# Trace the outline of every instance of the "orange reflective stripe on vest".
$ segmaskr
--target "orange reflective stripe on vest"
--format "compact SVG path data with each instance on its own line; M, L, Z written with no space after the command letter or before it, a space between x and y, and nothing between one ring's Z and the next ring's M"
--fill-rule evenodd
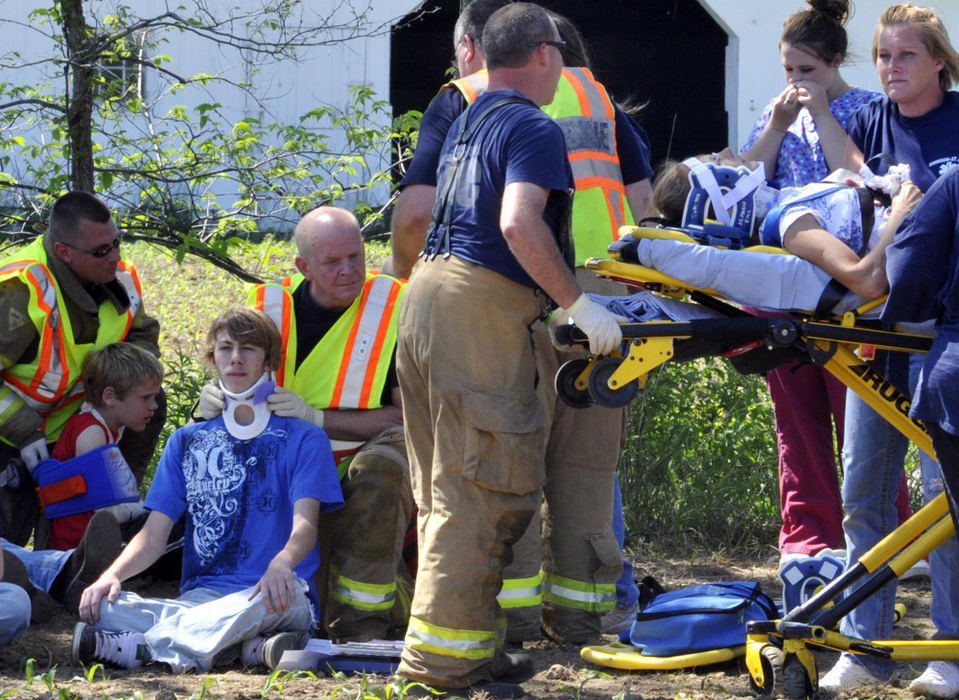
M273 320L277 327L283 340L281 350L280 366L276 371L276 381L278 385L284 386L286 363L288 345L287 341L291 333L291 325L293 300L288 291L292 283L292 277L286 277L277 285L257 285L253 304L254 308L260 309Z
M0 267L0 275L10 272L22 271L21 278L34 289L37 306L47 319L40 332L36 370L27 383L7 371L2 372L4 381L19 390L26 402L35 410L40 410L55 402L65 390L69 382L62 325L58 314L53 312L57 307L56 286L50 271L39 260L23 260Z
M478 96L486 91L488 87L488 72L484 69L468 76L457 79L448 83L446 87L452 86L457 87L469 104L474 103Z
M360 304L361 309L350 331L345 352L340 367L330 407L371 408L370 399L374 376L381 357L382 349L401 287L388 277L378 276L364 286Z

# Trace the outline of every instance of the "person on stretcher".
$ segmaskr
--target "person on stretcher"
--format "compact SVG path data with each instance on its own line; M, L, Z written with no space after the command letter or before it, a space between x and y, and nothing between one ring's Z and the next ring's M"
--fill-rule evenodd
M747 162L727 149L720 153L668 163L660 170L652 192L652 207L661 215L663 224L688 230L702 228L708 219L719 221L749 240L748 244L760 243L780 247L814 264L853 293L867 300L882 296L889 289L885 271L885 252L901 222L922 197L920 190L908 180L901 182L888 207L874 200L872 191L837 183L824 182L778 190L765 181L763 163ZM640 262L688 282L694 281L678 275L640 254ZM771 303L774 308L788 308Z

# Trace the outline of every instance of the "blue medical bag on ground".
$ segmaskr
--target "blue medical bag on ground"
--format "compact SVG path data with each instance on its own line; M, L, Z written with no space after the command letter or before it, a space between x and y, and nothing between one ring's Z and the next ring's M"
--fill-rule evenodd
M629 634L629 642L641 650L643 656L666 657L744 645L746 641L745 625L748 621L774 619L780 617L775 603L756 582L732 581L696 585L660 594L651 600L638 614Z

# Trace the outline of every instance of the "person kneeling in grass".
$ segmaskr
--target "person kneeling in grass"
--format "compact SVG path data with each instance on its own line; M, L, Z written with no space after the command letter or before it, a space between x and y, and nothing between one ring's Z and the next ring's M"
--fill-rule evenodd
M244 665L275 667L285 649L302 648L316 623L316 593L311 584L320 559L317 543L317 514L342 506L343 499L328 439L322 429L301 420L270 414L265 399L271 392L270 370L278 366L281 339L272 321L261 312L239 307L227 310L211 323L206 353L227 398L227 410L218 418L177 429L166 445L144 504L150 512L146 524L109 568L83 592L73 636L72 659L75 665L99 660L132 669L148 662L167 664L174 672L208 672L213 666L241 660ZM171 527L185 513L186 523L181 594L177 599L152 599L121 591L121 582L146 569L164 553Z

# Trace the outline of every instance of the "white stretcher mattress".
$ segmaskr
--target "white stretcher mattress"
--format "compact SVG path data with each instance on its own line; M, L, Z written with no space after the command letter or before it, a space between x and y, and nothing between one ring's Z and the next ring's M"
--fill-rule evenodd
M735 303L767 311L786 311L811 312L818 308L820 298L831 280L830 276L815 264L793 255L756 252L745 250L732 250L673 240L639 238L636 249L639 263L697 288L714 290L724 298ZM869 300L848 291L830 311L837 315L860 307Z

